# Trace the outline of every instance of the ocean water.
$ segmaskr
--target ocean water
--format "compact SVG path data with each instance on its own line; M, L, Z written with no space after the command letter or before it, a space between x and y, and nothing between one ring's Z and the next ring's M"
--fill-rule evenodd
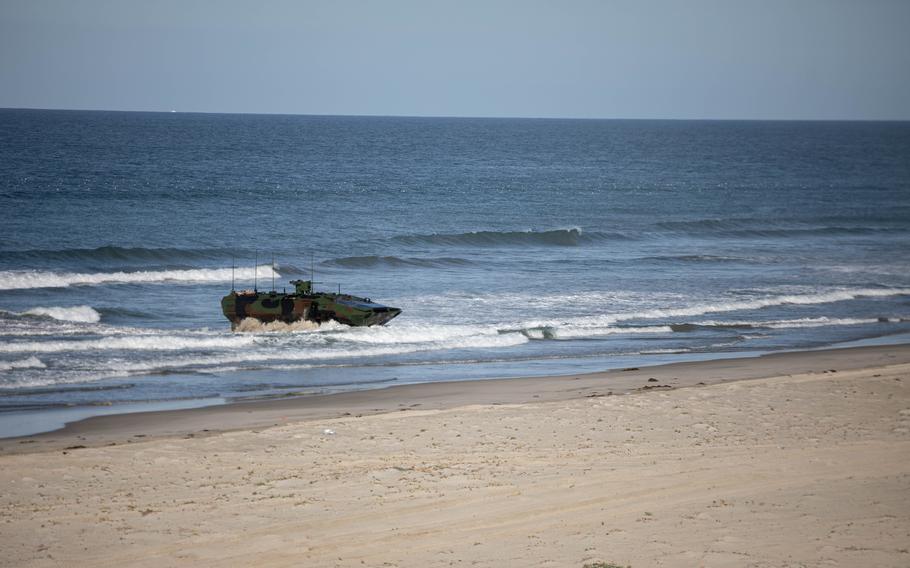
M910 123L564 120L339 117L0 110L0 414L72 406L123 405L149 401L218 401L385 386L410 382L581 372L634 364L822 346L910 332ZM253 287L254 269L259 289L289 287L288 280L309 276L312 262L320 288L356 293L405 311L382 328L349 328L334 323L311 329L232 332L218 302L231 286L232 271L238 288Z

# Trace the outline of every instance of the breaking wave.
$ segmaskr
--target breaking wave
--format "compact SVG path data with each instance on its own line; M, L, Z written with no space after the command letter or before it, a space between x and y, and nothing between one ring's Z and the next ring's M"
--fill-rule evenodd
M670 333L685 333L708 329L728 329L732 330L753 329L780 329L864 325L904 321L900 319L878 318L839 318L817 317L782 320L756 321L701 321L689 323L675 323L667 325L633 326L609 325L602 327L566 323L562 325L531 327L520 330L520 332L531 339L562 339L596 337L625 334L632 335ZM502 330L506 332L515 330Z
M194 261L229 257L233 254L245 255L246 251L230 248L200 248L196 249L176 248L157 248L135 247L103 246L95 248L52 249L46 250L38 249L0 252L0 258L17 261L45 261L49 260L62 261L97 262L172 262L180 260L190 260Z
M220 368L268 368L297 364L377 365L371 358L401 357L408 364L427 359L413 354L451 350L512 349L532 341L602 339L624 345L629 341L648 342L648 353L660 353L663 348L678 352L690 348L665 342L681 343L685 333L700 332L712 328L754 328L773 329L859 325L901 321L887 318L807 317L780 318L777 313L764 320L757 314L712 320L710 314L791 304L810 305L868 297L910 295L910 289L854 288L799 294L783 294L649 310L629 309L629 313L597 313L596 306L617 305L615 293L570 296L585 308L552 321L500 320L486 323L440 324L421 321L361 329L330 322L320 325L305 321L288 324L245 320L236 334L223 329L161 330L94 324L99 312L88 306L31 308L28 314L12 314L0 350L0 354L15 361L0 361L0 370L8 371L12 383L40 381L44 384L79 382L153 373L208 373ZM548 349L542 348L511 351L503 361ZM34 332L44 333L45 329L65 337L24 337ZM545 300L565 304L567 298L551 297ZM26 326L19 337L18 324ZM488 296L503 301L501 295ZM667 297L669 303L680 299Z
M204 368L229 364L252 363L260 363L270 361L309 361L332 360L406 354L447 349L478 349L510 347L526 343L529 339L519 334L466 337L444 341L383 346L356 347L345 349L327 347L289 350L242 350L202 357L187 357L169 358L165 360L130 363L117 363L115 367L117 372L142 373L165 369Z
M888 323L892 321L888 318L839 318L817 317L815 318L802 318L783 320L757 321L704 321L687 324L675 324L671 325L674 331L692 331L703 328L753 329L757 328L772 329L807 328L834 326L841 326L864 325L880 323Z
M617 327L578 327L568 326L564 328L558 328L555 333L555 338L562 339L606 336L620 334L634 334L669 333L673 331L670 326Z
M117 336L86 340L11 342L0 345L0 353L52 353L86 351L119 350L142 351L166 351L220 349L246 347L254 344L255 338L236 335L208 337L188 337L157 335L150 336Z
M757 310L774 306L824 304L867 297L871 298L910 295L910 289L849 289L801 295L779 295L749 300L723 302L619 313L601 313L594 315L532 321L504 327L501 332L519 332L532 339L561 339L606 336L620 334L646 334L676 332L689 332L708 327L748 328L757 327L771 328L816 327L868 324L904 320L883 318L835 318L821 317L785 320L755 321L713 321L691 322L691 318L717 313ZM576 298L586 300L590 312L600 311L596 304L610 302L611 298L593 294L588 297ZM645 320L659 320L654 324L648 324ZM554 297L552 301L562 301L563 297ZM544 309L549 308L549 303L540 307Z
M62 307L35 307L20 313L6 312L14 316L36 316L49 318L60 321L88 323L96 323L100 321L101 317L98 311L89 306L83 305L84 306Z
M41 360L33 356L27 357L29 358L13 361L0 361L0 371L7 371L17 369L42 369L47 367Z
M81 273L28 270L0 271L0 290L45 288L89 285L131 283L181 282L221 282L230 281L232 276L237 280L253 280L254 272L252 268L218 268L216 269L199 269L123 272ZM270 278L274 275L277 279L281 275L269 265L259 265L256 270L256 276L261 279Z
M910 295L910 288L892 289L872 288L870 289L847 289L801 295L780 295L741 301L724 302L713 304L706 304L680 308L657 309L640 312L605 317L615 322L643 319L653 319L697 316L714 313L754 310L775 306L792 305L807 305L831 303L855 299L863 297L885 297L903 295Z

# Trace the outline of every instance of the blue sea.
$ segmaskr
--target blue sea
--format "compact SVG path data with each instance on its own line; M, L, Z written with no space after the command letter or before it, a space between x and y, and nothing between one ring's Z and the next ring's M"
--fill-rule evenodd
M114 412L148 402L189 405L443 380L574 373L619 367L836 345L910 333L910 122L776 122L353 117L0 110L0 415L64 408ZM236 288L282 289L314 270L318 288L354 293L404 310L385 327L349 328L339 324L232 332L218 305L234 279Z

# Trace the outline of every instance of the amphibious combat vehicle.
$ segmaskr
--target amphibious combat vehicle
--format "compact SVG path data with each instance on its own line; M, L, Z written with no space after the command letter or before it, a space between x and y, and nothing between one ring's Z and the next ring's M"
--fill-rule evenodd
M251 290L237 291L233 290L220 301L224 315L231 322L232 330L236 329L245 318L253 318L263 323L278 321L289 323L304 320L319 323L332 320L351 326L366 326L383 325L401 313L401 309L382 305L374 302L367 298L338 293L319 292L315 291L311 280L294 280L290 282L296 287L293 293Z

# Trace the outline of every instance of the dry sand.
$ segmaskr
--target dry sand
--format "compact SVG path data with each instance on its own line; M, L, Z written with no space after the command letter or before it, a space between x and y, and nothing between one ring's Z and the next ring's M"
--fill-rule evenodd
M587 376L400 387L373 394L379 405L370 407L368 393L198 410L93 419L59 432L29 439L0 441L0 564L14 566L570 566L604 562L634 566L910 566L910 347L893 346L790 354L762 358L687 364ZM200 432L218 421L229 421L220 431ZM349 407L351 416L332 417Z

